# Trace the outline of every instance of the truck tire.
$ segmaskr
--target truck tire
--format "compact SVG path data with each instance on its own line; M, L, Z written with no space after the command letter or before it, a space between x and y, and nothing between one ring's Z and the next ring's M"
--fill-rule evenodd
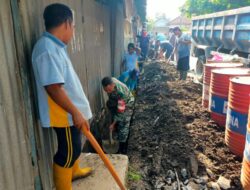
M199 82L202 82L203 80L203 69L204 65L206 62L206 58L203 54L202 56L199 56L196 64L196 68L195 73L197 78Z

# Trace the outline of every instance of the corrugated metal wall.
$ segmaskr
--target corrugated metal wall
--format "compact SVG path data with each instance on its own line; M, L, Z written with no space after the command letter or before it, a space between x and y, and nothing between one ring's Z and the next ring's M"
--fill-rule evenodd
M114 59L113 57L114 65L114 71L113 75L117 77L119 76L122 70L121 69L121 63L123 58L124 52L127 50L123 47L125 46L124 41L124 9L123 4L119 3L116 3L114 12L115 10L114 17L115 15L114 25L111 27L115 27L114 30L114 52Z
M114 24L111 26L114 27L112 31L114 36L114 40L112 43L113 52L113 56L112 58L114 62L114 69L112 74L116 77L118 77L119 76L121 72L123 72L121 65L123 58L124 53L127 51L127 47L128 43L133 42L134 42L134 37L132 29L132 19L135 14L134 0L123 0L124 4L118 1L114 4L112 16L115 17L112 21Z
M42 14L45 6L56 1L44 0L39 1L27 0L6 0L0 2L0 109L0 153L1 155L0 190L5 189L11 190L22 189L26 190L33 189L52 189L53 184L51 176L52 172L51 168L52 160L56 145L56 139L51 129L42 129L39 125L37 118L37 113L33 81L32 76L30 59L33 45L43 31L43 23ZM64 0L59 2L68 4L74 11L76 22L76 29L74 38L72 42L69 46L70 55L75 69L79 76L89 100L94 113L97 113L104 104L104 97L100 82L101 78L111 74L110 21L110 7L102 5L93 0ZM123 22L123 16L117 20L118 24Z
M84 37L85 45L85 60L87 64L86 68L87 72L88 90L89 100L91 104L91 107L95 112L100 111L101 105L103 105L103 96L102 89L100 85L102 77L111 75L111 60L110 37L110 15L109 17L110 11L105 6L101 6L95 3L91 0L85 0L83 8L84 18L84 29L85 39Z
M100 88L100 72L103 76L112 74L111 73L110 38L110 12L109 7L95 2L94 0L79 0L71 1L64 0L59 2L67 4L74 10L76 23L75 35L68 49L69 49L73 64L82 82L85 92L90 99L91 106L94 112L100 109L100 105L99 101L100 93L96 94L98 88ZM31 50L33 45L44 29L43 28L43 22L42 15L44 8L50 3L59 1L55 1L43 0L41 1L25 0L19 2L24 29L24 36L29 50ZM100 65L104 66L103 71L100 71Z
M14 30L15 32L11 4L9 1L1 1L0 4L0 153L1 157L0 166L1 171L0 174L0 189L3 190L7 189L10 190L22 189L29 190L34 189L34 180L36 173L36 168L32 166L35 164L32 159L32 146L29 139L32 138L32 133L29 128L29 123L27 119L28 117L26 109L26 101L23 96L25 93L22 84L23 80L22 77L22 73L18 59L22 57L17 56L18 48L16 45Z
M132 20L135 14L135 9L133 1L135 0L128 0L124 1L124 2L126 6L125 7L125 11L124 28L124 43L125 47L123 48L127 49L127 44L131 42L134 42L134 38L132 28Z

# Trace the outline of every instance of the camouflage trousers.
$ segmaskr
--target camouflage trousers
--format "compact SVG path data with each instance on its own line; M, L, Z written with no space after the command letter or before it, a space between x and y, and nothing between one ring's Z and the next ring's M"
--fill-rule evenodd
M129 134L130 123L133 112L132 107L128 107L127 105L125 112L124 113L120 113L119 116L119 121L117 123L117 128L118 138L119 142L127 142Z

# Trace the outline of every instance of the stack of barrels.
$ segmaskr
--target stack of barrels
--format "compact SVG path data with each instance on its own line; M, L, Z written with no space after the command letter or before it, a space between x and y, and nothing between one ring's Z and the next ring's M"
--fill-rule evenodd
M211 77L210 85L209 108L211 119L215 121L219 126L225 127L226 122L227 106L228 101L229 85L230 79L231 77L242 76L250 76L250 69L242 68L228 68L224 69L218 69L212 70Z
M244 190L250 190L250 69L244 68L239 68L244 66L240 63L208 63L204 65L203 89L202 98L202 106L210 111L211 119L215 121L219 126L225 127L225 143L229 148L231 152L238 156L243 158L241 174L241 182Z
M250 84L250 77L236 77L230 79L228 102L227 117L226 122L225 141L231 152L238 156L242 157L245 145L245 140L247 124L249 104Z
M244 154L242 165L241 174L241 181L243 188L243 189L248 190L250 189L250 105L248 102L249 109L248 116L249 114L248 120L246 136L246 140ZM250 100L249 101L250 103Z
M204 67L203 87L202 99L202 103L203 107L207 109L209 105L209 94L210 84L211 76L211 72L213 69L226 68L234 68L241 67L244 65L241 63L211 63L209 64L205 64Z

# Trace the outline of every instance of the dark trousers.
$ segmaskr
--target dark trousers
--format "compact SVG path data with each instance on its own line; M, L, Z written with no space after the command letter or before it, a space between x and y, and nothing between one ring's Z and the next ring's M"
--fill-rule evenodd
M178 60L177 65L177 69L180 73L180 80L186 80L188 70L190 69L189 62L189 56L183 58L181 58Z
M128 137L126 141L127 142L120 142L119 144L119 148L118 153L120 154L122 154L126 155L127 154L128 146L129 136L130 132L129 131Z
M82 135L79 129L78 129L74 126L70 126L72 127L58 128L54 128L55 131L57 136L58 144L58 149L55 155L54 156L54 162L60 166L65 168L69 168L73 166L73 165L80 155L81 151L81 135Z

